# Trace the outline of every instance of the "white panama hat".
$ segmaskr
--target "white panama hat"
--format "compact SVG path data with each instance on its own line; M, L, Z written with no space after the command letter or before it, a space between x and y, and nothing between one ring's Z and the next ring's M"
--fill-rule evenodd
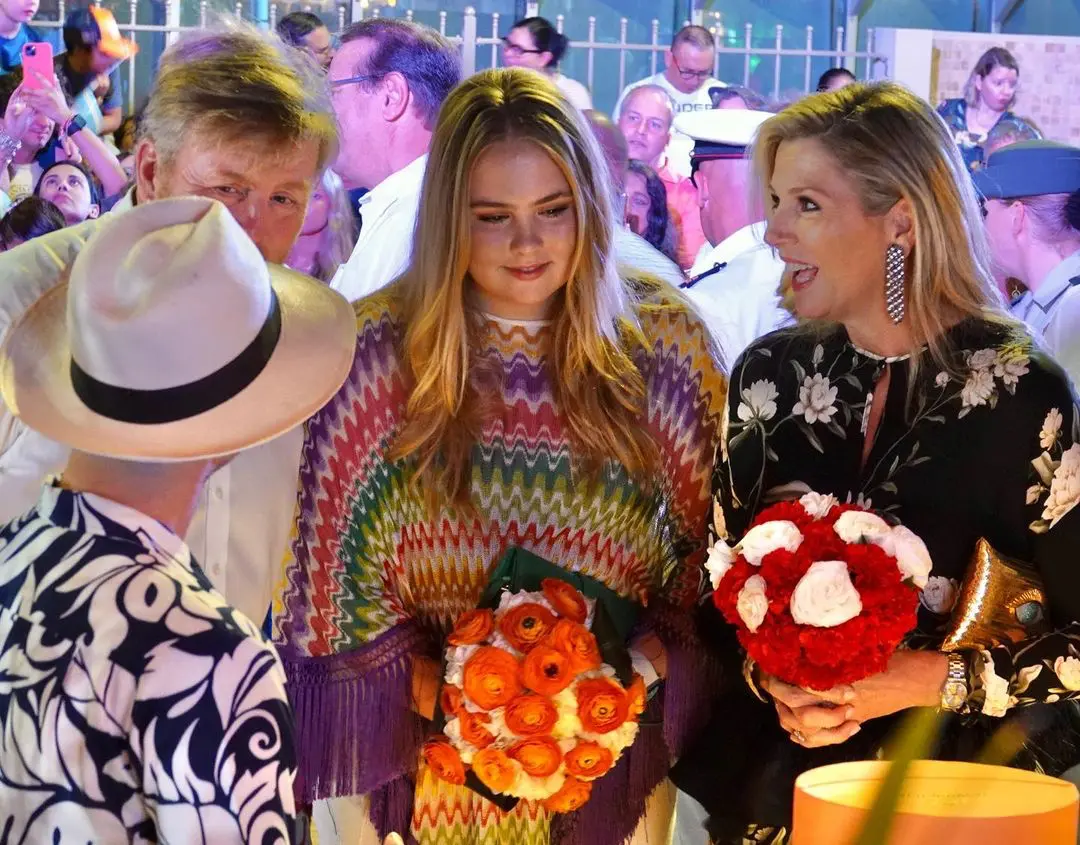
M225 456L272 439L307 419L335 394L351 370L356 336L354 310L343 297L317 281L279 266L267 264L251 240L222 204L206 198L186 197L148 203L103 219L71 266L67 279L40 298L11 331L0 353L0 393L11 412L31 428L56 441L88 453L144 462L190 461Z

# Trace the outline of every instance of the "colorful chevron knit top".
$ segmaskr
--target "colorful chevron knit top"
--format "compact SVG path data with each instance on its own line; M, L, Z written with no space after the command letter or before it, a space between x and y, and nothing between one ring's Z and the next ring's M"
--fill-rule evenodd
M700 699L690 687L703 679L700 654L684 620L699 591L706 541L712 465L726 387L700 322L680 304L647 307L640 316L650 349L636 356L648 388L646 425L660 446L664 476L644 485L610 462L599 484L580 483L571 471L570 448L561 411L554 402L546 353L550 331L544 323L517 324L491 319L484 321L484 356L502 362L501 395L472 452L471 518L447 510L433 519L412 484L410 460L391 462L387 454L403 424L409 380L398 354L403 335L393 287L357 303L358 337L353 372L337 396L307 424L294 540L286 567L285 588L275 605L274 636L286 665L297 724L300 773L297 788L301 800L367 793L376 828L409 833L420 843L571 842L614 845L634 828L649 790L661 779L690 722L690 703ZM591 801L573 817L551 818L537 803L524 801L508 814L468 790L433 780L420 760L419 748L430 725L411 712L410 659L419 653L438 658L454 617L476 605L491 570L510 546L522 546L569 570L585 572L621 594L646 604L646 617L667 646L669 670L663 712L664 728L643 733L617 769L597 782Z

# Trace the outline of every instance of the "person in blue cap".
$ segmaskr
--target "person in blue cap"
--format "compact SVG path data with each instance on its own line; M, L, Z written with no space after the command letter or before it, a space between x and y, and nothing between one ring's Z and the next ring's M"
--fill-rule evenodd
M975 184L983 199L983 213L995 263L1002 272L1020 280L1028 290L1009 310L1043 337L1047 348L1074 382L1080 381L1080 148L1047 141L1029 141L1015 144L991 154L986 166L975 175Z

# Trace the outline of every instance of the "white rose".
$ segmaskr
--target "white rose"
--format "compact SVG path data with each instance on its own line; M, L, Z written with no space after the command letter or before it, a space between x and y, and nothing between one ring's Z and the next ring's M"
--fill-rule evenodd
M921 603L933 613L942 615L947 614L951 611L956 601L958 586L957 580L941 576L931 576L922 591L921 598Z
M994 365L998 357L997 349L986 348L975 352L970 356L969 365L973 370L979 370L986 369Z
M724 540L718 540L709 550L708 558L705 564L705 568L709 572L712 588L715 590L724 576L732 567L735 557L735 552Z
M838 391L837 387L831 386L829 378L819 373L805 378L803 384L799 389L799 401L792 407L792 415L797 416L803 416L806 423L811 424L818 422L828 423L837 410L835 403Z
M995 391L993 373L988 370L973 370L969 375L961 392L962 408L968 408L986 404Z
M911 530L901 525L892 528L889 534L875 541L887 553L896 558L898 567L905 580L910 579L921 590L927 586L929 574L932 568L932 559L924 542Z
M1080 661L1075 657L1058 657L1055 661L1054 666L1054 670L1060 680L1063 687L1068 690L1075 691L1080 690Z
M776 399L779 395L775 384L766 380L760 380L752 383L750 387L741 391L742 400L737 409L737 415L741 421L746 422L752 419L758 419L766 421L774 417L777 411Z
M1063 416L1058 408L1052 408L1048 413L1044 421L1040 434L1040 446L1044 449L1050 449L1057 441L1063 421Z
M801 533L795 523L785 520L778 520L760 524L749 530L735 548L736 552L742 554L750 565L760 566L762 558L772 552L782 548L794 553L799 547L803 538Z
M768 607L768 601L765 591L767 582L759 575L754 575L747 579L737 598L737 612L744 623L751 632L755 632L764 620Z
M837 498L831 495L824 495L814 492L810 492L800 498L799 502L808 515L815 519L823 519L830 513L833 508L839 504Z
M891 528L887 522L875 514L859 511L846 511L839 517L834 525L834 531L845 543L876 543L891 532Z
M791 614L795 623L820 627L835 627L858 616L862 609L861 599L851 580L847 566L844 562L832 560L814 562L796 586L790 601Z

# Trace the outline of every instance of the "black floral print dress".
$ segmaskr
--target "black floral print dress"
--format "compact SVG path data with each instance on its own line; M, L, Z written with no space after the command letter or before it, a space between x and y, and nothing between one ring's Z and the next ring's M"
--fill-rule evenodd
M1036 564L1046 588L1053 633L1019 644L969 654L970 695L964 713L953 716L937 754L962 759L975 756L1003 716L1023 718L1032 734L1016 764L1057 774L1080 758L1072 745L1074 700L1080 696L1080 528L1080 445L1071 386L1060 368L1018 326L968 318L947 332L948 368L935 365L930 357L885 359L854 347L841 327L818 333L805 328L785 329L763 337L746 351L734 368L715 476L714 536L736 543L762 507L812 491L859 503L898 520L923 538L935 562L908 647L937 649L950 627L950 613L978 539L983 537L1000 553ZM794 779L802 771L827 763L876 757L895 717L873 720L845 744L811 751L794 744L780 728L773 706L756 700L738 677L741 658L731 630L706 601L703 620L718 648L728 656L735 681L694 753L683 758L673 774L677 783L707 806L716 842L739 842L753 823L779 829L788 824ZM876 435L864 462L863 455L873 392L887 368L891 377Z

